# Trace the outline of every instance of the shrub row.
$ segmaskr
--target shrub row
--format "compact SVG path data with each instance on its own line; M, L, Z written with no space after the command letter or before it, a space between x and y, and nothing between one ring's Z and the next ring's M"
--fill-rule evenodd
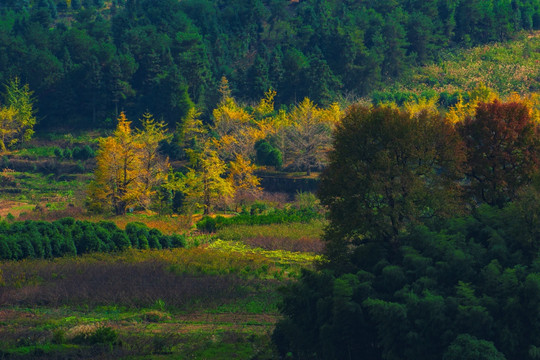
M56 147L54 150L54 155L58 158L67 160L71 159L78 160L87 160L95 157L95 152L89 145L85 145L85 146L81 148L77 147L77 146L71 149L67 148L64 149Z
M104 221L97 223L76 220L72 218L65 218L54 222L32 221L17 222L10 224L6 222L0 222L0 260L17 260L29 258L52 258L67 255L76 255L93 252L107 252L120 251L128 248L147 249L157 249L179 247L185 246L185 238L181 235L164 235L158 230L148 228L145 224L136 222L127 224L126 229L121 231L113 222Z
M266 214L258 214L242 213L236 216L228 218L221 216L216 216L215 218L208 216L203 217L196 225L198 230L204 232L213 232L226 226L235 225L262 225L297 222L308 222L314 219L321 217L321 214L311 209L298 209L293 208L289 209L276 209Z

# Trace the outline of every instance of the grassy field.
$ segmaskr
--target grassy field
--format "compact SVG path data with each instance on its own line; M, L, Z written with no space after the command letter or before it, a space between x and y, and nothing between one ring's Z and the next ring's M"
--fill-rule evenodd
M0 263L0 356L19 359L75 358L158 359L275 359L270 338L274 325L279 318L279 288L298 277L302 267L310 269L319 257L314 251L290 251L279 249L282 244L290 244L299 241L310 244L304 250L320 248L318 237L325 222L317 220L309 224L271 225L227 228L223 233L189 237L187 249L131 251L114 254L93 254L49 260L30 260ZM264 245L259 234L271 234L272 241L266 246L255 246L257 241Z
M387 90L402 91L413 91L419 93L423 91L439 92L471 91L481 83L493 89L502 96L506 96L514 92L521 94L540 91L540 31L521 33L515 40L502 43L495 43L459 51L451 51L441 55L442 60L433 64L412 69L411 73Z
M34 140L23 149L10 154L10 160L29 167L27 171L4 170L0 177L3 192L0 198L0 215L3 220L55 220L66 216L92 221L109 220L122 229L130 222L141 222L166 234L188 234L186 248L167 250L130 250L122 253L108 254L95 253L77 257L67 257L48 260L0 261L0 358L25 359L272 359L276 357L271 342L271 333L279 317L280 288L298 277L302 268L312 268L318 260L321 249L320 235L325 224L321 219L305 224L280 224L253 226L239 225L226 227L213 234L199 234L193 225L201 218L201 214L162 216L149 212L130 213L123 216L108 216L85 213L84 208L85 190L91 178L91 173L46 174L40 171L40 163L54 166L74 161L55 158L54 149L60 147L80 146L93 141L83 136L52 135ZM267 195L263 198L264 208L282 207L289 199L285 196ZM311 204L314 199L303 196L299 204Z

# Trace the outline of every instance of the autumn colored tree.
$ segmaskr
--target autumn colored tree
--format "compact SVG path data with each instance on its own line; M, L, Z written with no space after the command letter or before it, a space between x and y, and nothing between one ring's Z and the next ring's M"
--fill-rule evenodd
M467 101L460 95L456 104L450 108L446 116L450 121L455 124L463 122L468 117L474 116L478 104L483 102L486 103L499 99L497 93L492 89L481 83L467 93Z
M143 121L143 127L142 131L134 132L131 128L131 124L123 112L119 115L117 128L112 136L100 139L99 149L96 156L95 180L90 185L88 197L90 207L96 209L103 209L112 208L115 214L120 215L124 214L128 208L134 208L138 206L147 207L153 194L155 194L156 187L165 180L165 175L168 170L168 162L160 157L157 151L158 142L164 137L165 130L162 123L155 122L149 114L145 115Z
M21 143L30 139L34 132L33 128L36 123L35 111L34 106L33 92L29 90L28 84L22 85L17 77L9 81L5 87L4 102L5 106L0 108L0 151L5 152L8 146L12 146L17 143Z
M169 167L168 160L163 158L158 150L160 142L167 138L165 123L155 121L151 114L145 113L142 120L142 129L137 131L135 140L140 150L140 159L141 165L138 184L139 188L139 194L138 198L139 204L145 208L148 208L153 198L156 194L157 188L167 180L167 175Z
M213 110L214 125L212 129L218 136L214 141L214 145L218 151L222 159L229 161L234 160L236 154L240 154L245 157L249 157L252 152L255 142L264 136L254 121L253 116L241 106L231 97L224 97L218 107Z
M188 202L202 209L205 215L210 214L213 207L219 200L226 200L231 199L234 193L234 189L231 183L226 177L227 164L219 158L218 153L210 147L210 143L207 143L202 153L198 154L194 167L189 169L186 174L181 174L166 185L169 189L183 193Z
M321 176L320 194L321 202L329 208L330 225L325 235L327 256L333 266L343 269L351 258L350 254L362 244L374 241L387 243L391 249L399 246L397 238L411 222L419 222L435 216L447 215L458 209L459 189L455 181L461 177L460 167L463 150L461 141L453 126L438 115L423 111L415 115L401 110L388 107L368 108L354 105L347 112L341 123L337 125L334 137L334 147L329 156L329 164Z
M200 118L201 113L197 111L195 107L190 108L186 117L177 130L178 134L179 145L187 149L196 149L200 147L205 140L205 136L208 131L204 126Z
M0 149L2 153L7 151L6 141L9 146L14 138L14 136L17 132L15 121L16 115L17 115L16 110L12 107L0 107Z
M236 205L248 199L257 197L261 193L262 189L259 187L260 183L260 179L254 174L255 166L247 159L238 154L235 160L229 163L228 178L234 190L234 197Z
M106 207L111 206L115 214L120 215L124 214L129 207L134 207L138 202L139 194L137 193L138 187L136 184L139 179L142 164L141 159L140 148L135 139L135 135L131 128L131 122L128 121L123 111L119 116L117 127L113 135L109 137L100 139L99 148L96 157L96 162L95 179L90 187L89 195L90 201L93 207Z
M540 126L531 119L531 111L525 104L517 102L503 103L495 99L493 102L478 104L475 115L467 117L463 123L458 125L459 132L462 136L467 148L467 163L468 167L467 176L469 183L468 190L476 202L485 203L501 207L516 197L517 190L524 185L529 183L533 174L538 170L540 163Z
M298 104L290 114L290 126L285 128L284 137L287 156L292 162L292 166L298 169L306 171L308 176L311 175L311 170L320 166L326 162L326 155L330 148L331 142L331 134L333 126L339 116L339 107L337 108L338 116L331 110L320 110L310 99L306 98L299 104Z

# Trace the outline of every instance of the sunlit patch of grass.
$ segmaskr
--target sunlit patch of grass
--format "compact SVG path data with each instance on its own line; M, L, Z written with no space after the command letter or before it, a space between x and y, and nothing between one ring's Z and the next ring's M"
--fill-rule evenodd
M322 235L325 226L327 222L324 220L313 220L308 223L293 223L281 224L259 225L232 225L217 231L216 236L221 239L226 240L242 241L246 239L260 237L288 238L293 239L310 238L319 239Z
M421 92L425 90L445 91L451 93L458 91L470 91L477 87L480 82L493 89L503 96L507 96L513 92L524 94L540 90L540 67L538 63L540 59L540 53L536 49L540 48L540 30L533 33L522 33L520 38L512 41L484 45L442 55L443 60L414 70L409 77L403 79L393 87L402 90L411 90L417 92Z
M245 256L261 256L270 260L279 265L287 267L293 266L296 267L310 267L317 261L321 260L322 256L304 252L293 252L282 250L265 250L261 248L252 248L240 242L218 240L208 245L208 249L214 249L228 253L239 253Z
M54 152L55 146L29 146L14 152L12 154L28 159L50 158L55 156Z
M35 207L35 205L31 204L19 204L21 205L16 205L11 208L10 211L16 213L22 212L25 211L30 211L34 209Z

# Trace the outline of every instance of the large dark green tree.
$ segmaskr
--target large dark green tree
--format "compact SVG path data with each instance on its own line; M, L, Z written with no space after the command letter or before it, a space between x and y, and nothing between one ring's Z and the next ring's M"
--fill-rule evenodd
M463 151L462 144L453 127L437 114L423 111L415 115L407 112L387 107L369 108L353 106L335 130L333 148L329 156L330 162L322 175L319 194L322 203L328 206L330 224L325 235L327 246L327 256L331 264L343 270L352 259L351 252L366 243L382 241L395 248L399 247L398 238L408 224L432 217L448 215L458 209L459 191L455 181L461 177L460 169Z

